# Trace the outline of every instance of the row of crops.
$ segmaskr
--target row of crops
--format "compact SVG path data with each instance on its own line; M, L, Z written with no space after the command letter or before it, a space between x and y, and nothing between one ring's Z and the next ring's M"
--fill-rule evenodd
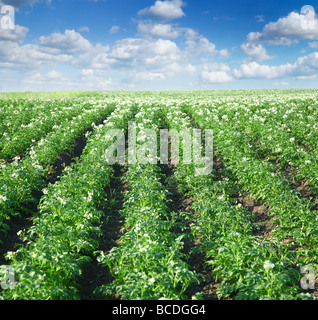
M315 299L316 292L318 225L318 160L317 156L318 116L318 92L313 90L263 91L104 92L64 98L1 98L0 103L0 230L3 247L11 231L10 223L27 216L32 219L32 226L18 231L20 243L5 254L6 261L0 270L0 275L7 283L0 290L0 298L8 300L21 299L79 299L84 268L92 263L92 255L111 275L105 283L96 285L94 292L96 297L140 300L159 299L206 299L206 279L197 266L198 260L213 280L214 295L218 299L274 299L278 300ZM170 177L160 162L160 129L194 132L193 129L201 129L203 133L213 129L214 169L207 175L198 175L196 163L185 164L183 158L189 148L180 137L179 162L171 166ZM157 156L149 150L144 154L149 163L126 163L116 167L110 163L107 150L114 145L114 137L108 133L113 129L125 133L127 154L128 125L133 121L136 126L136 151L145 150L149 130L157 133ZM123 172L121 183L128 186L124 194L121 211L122 227L118 239L109 250L100 250L100 242L106 229L102 227L114 213L111 206L116 197L112 180L119 166ZM65 151L72 153L77 139L85 135L86 143L79 158L63 168L61 176L49 183L54 172L57 158ZM191 209L177 210L173 203L172 192L178 192L179 197L191 203ZM169 179L174 181L177 190L172 190ZM37 206L37 211L30 210L30 202ZM8 277L8 269L15 275ZM259 213L258 207L267 208ZM205 145L202 139L202 156ZM40 200L34 193L41 193ZM110 210L101 210L102 205Z

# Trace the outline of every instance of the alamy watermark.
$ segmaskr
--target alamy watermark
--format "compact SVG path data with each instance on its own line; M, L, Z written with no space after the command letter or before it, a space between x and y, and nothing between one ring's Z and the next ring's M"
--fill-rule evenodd
M0 286L3 290L12 289L15 284L16 279L14 270L11 266L7 265L1 265L0 268Z
M313 30L317 28L318 26L315 10L313 6L309 5L306 5L301 8L301 14L304 15L303 19L300 20L301 26L302 29L307 30Z
M126 156L126 140L125 133L120 129L110 129L105 136L108 141L115 141L106 149L104 157L109 165L118 164L125 165L127 160L128 164L158 164L158 160L162 164L168 164L170 159L171 164L175 165L180 162L180 142L182 138L183 151L182 160L183 164L194 164L198 166L195 169L195 175L207 175L211 173L213 168L213 130L208 130L202 131L198 129L182 129L180 132L176 130L160 129L159 135L155 130L143 128L137 133L137 126L136 122L129 122L128 127L128 156ZM205 148L203 148L202 142L203 138L205 141ZM169 145L171 145L171 153L169 158ZM158 158L158 150L160 150L160 154Z
M308 265L301 268L301 274L305 275L301 278L301 279L300 283L303 290L314 290L315 288L315 271L313 267Z
M13 6L9 5L2 5L4 6L0 6L0 29L8 30L12 30L15 29L15 10Z

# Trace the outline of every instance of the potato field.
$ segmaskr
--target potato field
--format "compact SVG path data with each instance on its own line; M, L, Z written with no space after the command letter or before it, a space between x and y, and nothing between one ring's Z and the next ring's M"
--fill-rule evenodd
M318 90L209 91L127 91L20 94L0 94L0 299L5 300L192 300L317 300L318 239ZM168 162L162 161L162 131L180 133L173 142L179 142L178 161L174 161L169 147ZM194 158L206 159L207 132L213 133L213 167L203 175L197 173L206 164ZM192 137L202 132L199 158L192 150L199 145ZM133 124L133 135L128 131Z

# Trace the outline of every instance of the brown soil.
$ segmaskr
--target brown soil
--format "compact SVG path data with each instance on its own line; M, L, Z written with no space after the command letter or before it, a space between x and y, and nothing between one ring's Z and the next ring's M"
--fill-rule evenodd
M119 213L122 209L124 201L124 195L129 186L128 184L121 182L126 171L124 167L115 167L115 171L112 177L110 186L105 189L107 196L106 203L99 208L100 210L104 212L104 216L101 222L101 228L102 236L98 239L99 243L98 251L108 252L108 251L117 246L121 236L121 232L124 226L124 220ZM100 265L95 256L91 255L91 263L84 266L82 275L78 280L80 300L104 300L103 296L94 294L94 290L99 287L107 284L111 282L113 278L108 268ZM112 299L119 299L114 293Z
M243 195L238 197L237 201L250 212L254 215L252 222L258 226L254 230L254 235L263 237L269 240L273 236L272 229L274 226L273 218L269 216L269 210L270 208L268 202L262 203L262 201L258 199L254 199L249 196L247 192L243 192Z
M318 210L318 198L314 191L311 189L310 184L310 180L308 179L296 179L296 175L301 171L298 167L297 165L292 165L285 167L287 168L282 168L281 164L277 162L277 158L271 160L272 163L276 166L278 171L282 173L286 179L287 182L291 185L293 189L296 189L299 193L301 197L305 198L310 199L310 200L312 204L311 210Z
M166 185L170 194L168 198L171 202L169 206L171 212L180 213L187 213L194 218L189 220L180 217L180 221L186 225L186 229L182 232L186 234L184 241L184 248L183 252L190 258L186 261L190 266L190 270L204 277L200 277L200 283L194 283L190 285L185 294L189 299L194 295L199 292L203 293L204 300L217 300L216 289L217 285L212 276L212 269L208 266L205 265L205 257L203 253L201 253L200 246L200 239L193 239L191 236L191 225L195 220L195 212L191 207L195 199L188 195L185 196L178 192L178 184L174 177L174 171L175 167L170 165L164 165L166 166L161 166L164 177L163 183Z
M254 233L256 235L265 237L266 239L270 239L272 235L272 229L274 225L273 218L269 216L269 210L270 210L268 202L263 203L262 199L253 199L245 190L240 196L238 192L233 193L231 198L235 204L240 204L255 216L254 217L251 222L255 224ZM225 168L223 161L221 156L216 156L215 154L213 164L215 171L214 177L214 181L220 181L226 177Z

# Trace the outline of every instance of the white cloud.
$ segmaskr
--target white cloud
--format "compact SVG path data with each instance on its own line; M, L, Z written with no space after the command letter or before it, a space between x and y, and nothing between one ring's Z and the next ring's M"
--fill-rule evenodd
M257 32L251 32L247 37L246 42L241 45L241 49L245 52L244 53L248 55L253 59L257 61L262 61L272 59L267 53L267 52L260 40L261 36L261 33Z
M294 70L294 67L290 64L275 66L261 65L254 61L254 62L249 63L245 64L242 64L239 69L235 69L234 68L233 73L236 78L247 78L258 79L256 78L263 79L271 79L284 77L286 76Z
M228 51L227 49L217 50L215 44L211 42L205 37L199 34L199 33L192 29L188 28L185 32L185 38L187 39L185 43L186 45L184 52L185 57L188 59L195 57L205 57L210 58L213 56L228 57L229 55Z
M262 44L258 43L247 42L243 44L242 43L241 48L245 54L249 55L253 60L258 61L262 61L271 59L274 57L269 56L266 49L264 48Z
M317 49L318 47L318 41L314 41L316 42L310 42L309 41L308 46L313 49Z
M276 45L284 45L289 46L293 44L296 44L301 40L307 39L312 40L318 39L318 20L316 16L309 13L305 14L295 12L291 12L288 16L280 18L275 22L270 22L263 28L262 32L252 32L248 34L245 42L241 45L241 49L255 61L262 61L271 59L266 50L263 44Z
M201 75L203 82L210 83L219 84L224 83L231 82L235 80L230 74L228 74L231 70L231 69L228 65L221 63L214 63L210 64L205 64L202 72Z
M125 38L127 39L118 40L114 45L111 51L107 57L115 59L119 62L128 62L130 67L133 64L149 65L152 64L163 64L171 62L178 61L180 57L180 50L176 44L170 40L158 39L154 40L150 39L134 38Z
M183 17L185 15L182 9L184 5L183 1L181 0L172 0L160 1L158 0L152 6L139 11L138 14L141 15L146 15L150 17L151 18L156 18L164 20L171 20Z
M0 28L0 41L10 41L17 42L21 43L25 38L27 34L29 31L29 29L25 27L19 25L15 25L15 28L13 29L6 29Z
M291 64L289 63L276 66L262 65L254 61L254 62L242 64L239 68L234 69L233 72L234 77L238 79L242 78L259 79L277 79L286 77L291 76L299 78L300 77L309 79L317 73L318 67L318 51L307 56L301 57L298 58L295 63Z
M82 88L86 84L90 90L94 87L103 88L121 88L120 84L130 86L142 81L148 81L152 82L172 79L175 76L198 76L202 70L202 61L206 62L217 57L228 57L227 49L217 50L215 44L194 30L166 22L184 16L183 8L184 2L180 0L168 0L166 1L156 1L154 5L140 11L139 15L145 15L149 18L155 18L160 20L148 19L137 24L138 37L120 39L109 45L98 44L94 45L80 33L91 31L88 26L82 26L76 30L68 30L40 36L33 44L21 45L29 30L24 27L17 26L15 30L0 31L0 66L7 72L11 70L18 70L29 78L24 80L26 85L36 84L42 88L41 81L55 88L58 81L65 83L65 88ZM63 78L63 72L55 70L63 70L63 65L73 69L78 74L72 79ZM120 27L114 25L108 32L115 33L119 31ZM173 40L182 37L181 43L184 47L180 46ZM53 69L48 73L47 68Z
M135 78L135 79L140 81L150 81L165 80L166 78L163 74L159 72L144 71L137 74Z
M264 15L256 15L255 18L257 21L257 22L261 23L265 21L264 19Z
M174 39L180 36L180 30L173 28L173 26L169 24L153 24L149 23L147 24L143 22L139 22L137 28L139 33L163 38Z
M299 76L293 78L296 80L315 80L317 79L317 75L315 73L314 75L306 76Z
M110 34L114 34L118 32L119 32L120 28L119 26L115 25L113 26L112 26L109 32Z
M318 20L316 16L312 16L309 12L307 15L295 12L292 12L286 17L281 18L277 21L268 23L264 28L262 32L261 40L269 41L273 41L278 40L282 38L294 38L298 40L305 39L312 39L310 40L318 39Z
M58 54L47 52L40 47L36 45L28 44L19 46L19 44L14 42L8 41L0 41L0 60L4 63L3 67L15 69L19 69L22 73L23 70L30 70L41 67L46 67L55 63L59 62L70 63L72 60L72 56L64 54Z
M90 30L88 26L84 26L77 29L79 30L77 31L82 32L89 32Z
M38 43L44 46L60 50L60 51L68 53L73 53L84 52L90 50L92 46L89 41L80 34L73 30L65 30L64 34L58 33L54 33L48 36L42 36L38 39Z
M47 73L47 77L50 79L61 79L62 77L62 76L61 72L60 72L53 70Z
M52 70L44 74L38 72L30 75L28 78L32 80L44 81L51 80L66 80L66 78L62 76L62 73L55 70Z
M85 52L79 54L77 58L72 61L73 66L79 69L88 69L103 70L108 69L110 64L111 64L117 61L114 59L110 59L108 56L110 48L109 46L104 46L100 44L91 47L91 49Z

